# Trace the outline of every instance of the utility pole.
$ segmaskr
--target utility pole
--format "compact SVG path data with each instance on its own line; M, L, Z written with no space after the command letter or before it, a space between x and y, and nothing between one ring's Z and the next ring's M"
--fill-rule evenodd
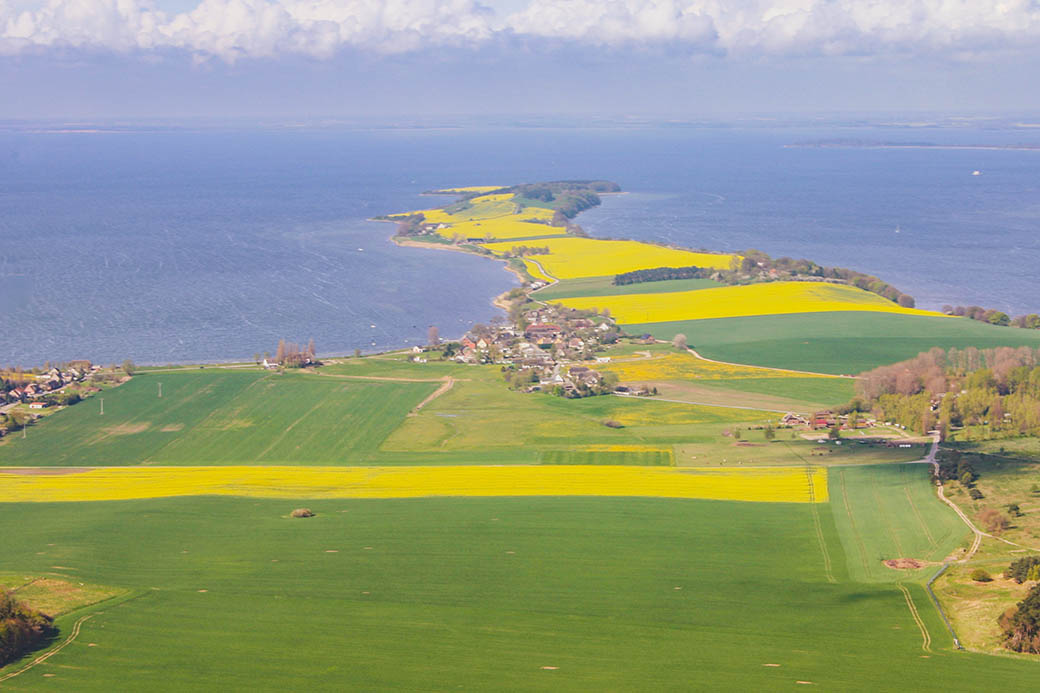
M162 398L162 384L160 381L158 384L158 397L161 398Z
M100 415L104 415L104 399L100 397Z

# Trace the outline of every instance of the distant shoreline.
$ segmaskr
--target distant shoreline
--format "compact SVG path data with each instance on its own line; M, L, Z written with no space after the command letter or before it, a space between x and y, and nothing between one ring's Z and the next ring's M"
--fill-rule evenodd
M1040 145L1025 144L1013 145L957 145L922 143L895 143L847 142L835 141L833 142L818 142L796 143L783 145L784 148L802 148L845 149L849 148L868 149L921 149L999 151L1040 151Z

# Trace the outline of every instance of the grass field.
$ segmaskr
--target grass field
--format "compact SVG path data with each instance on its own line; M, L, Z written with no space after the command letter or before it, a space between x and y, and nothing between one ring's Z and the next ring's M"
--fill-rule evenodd
M671 293L654 293L630 294L607 297L587 297L562 299L560 303L573 308L586 309L594 307L609 309L613 318L623 325L781 314L844 311L862 311L937 316L934 312L904 308L880 296L851 286L813 282L774 282L739 286L732 286Z
M104 416L97 397L54 414L27 432L27 437L12 436L0 445L0 466L90 466L155 464L355 464L376 450L389 433L401 423L410 410L438 387L439 383L375 382L297 375L211 369L205 372L159 373L137 376L127 383L104 394ZM163 397L157 397L161 381Z
M811 473L789 467L742 469L655 468L650 466L564 466L557 461L546 466L328 467L194 467L74 469L52 474L10 471L0 471L0 502L102 501L201 495L236 496L267 498L413 498L437 496L472 497L511 496L616 496L705 499L768 502L825 502L827 498L826 468L814 468Z
M1040 346L1040 331L991 326L974 320L864 312L835 312L827 313L782 315L628 325L626 329L632 333L648 332L658 338L670 340L677 333L685 334L699 353L708 358L755 365L839 374L853 374L910 358L935 346L946 348L955 347Z
M937 501L929 465L886 465L832 468L829 481L832 513L846 555L849 573L853 580L877 582L929 577L936 572L943 559L960 546L967 545L970 535L967 528L951 509ZM928 565L917 571L896 570L883 565L884 559L914 558Z
M537 246L549 247L549 255L539 255L532 258L555 279L572 279L586 277L599 277L637 270L666 266L676 267L689 266L729 268L732 255L708 254L670 248L634 241L616 241L572 236L561 238L539 240ZM514 243L490 243L483 246L497 253L508 252Z
M613 285L614 275L609 276L562 280L553 285L535 291L530 295L535 299L548 302L563 298L605 296L648 293L673 293L708 288L717 288L721 284L709 279L691 279L669 280L622 285Z
M775 690L808 682L827 690L966 690L1021 689L1040 684L1040 671L1033 663L949 651L950 642L922 590L911 583L906 589L931 640L928 653L902 590L893 584L851 582L832 516L815 505L587 498L274 501L226 498L183 498L82 504L0 504L0 524L21 528L0 537L5 563L26 573L128 588L134 596L58 617L63 638L84 615L79 636L70 646L25 674L3 682L5 690L184 690L217 680L225 690L345 689L682 690ZM286 519L290 509L306 505L318 513L309 520Z

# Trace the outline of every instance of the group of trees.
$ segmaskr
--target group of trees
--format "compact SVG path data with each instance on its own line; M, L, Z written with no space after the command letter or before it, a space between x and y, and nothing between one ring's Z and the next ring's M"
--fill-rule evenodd
M0 589L0 667L17 659L27 652L41 645L52 632L52 619L44 614L19 602L7 591Z
M507 258L512 257L522 257L528 255L547 255L551 252L548 246L543 246L539 247L523 245L518 245L516 246L512 246L503 256Z
M396 235L403 237L421 235L424 231L425 216L421 213L416 213L401 217L394 217L398 224Z
M1019 652L1035 654L1040 654L1040 582L1032 587L1023 600L1003 614L998 620L1004 634L1006 648Z
M292 368L301 368L315 361L315 346L312 338L305 348L296 343L287 342L282 338L278 343L275 358L275 362L283 367Z
M665 267L637 270L616 275L612 281L613 285L626 285L639 283L681 279L708 278L717 271L713 269L707 269L694 266L687 266L683 267Z
M978 306L958 306L944 305L941 311L948 315L961 316L999 326L1011 326L1026 329L1040 329L1040 315L1034 313L1011 318L1004 312L994 309L988 309Z
M810 260L784 257L774 259L765 253L754 248L742 252L740 258L735 258L728 272L719 272L719 279L732 284L744 282L748 278L772 278L776 275L795 277L812 277L845 283L879 295L904 307L915 307L914 297L904 293L875 276L847 268L822 266Z
M954 427L988 424L991 431L1006 434L1024 434L1040 430L1040 349L1003 347L983 350L970 347L965 349L933 349L909 360L863 373L857 383L858 398L849 406L860 411L874 411L878 418L899 423L923 433L937 425L942 432Z

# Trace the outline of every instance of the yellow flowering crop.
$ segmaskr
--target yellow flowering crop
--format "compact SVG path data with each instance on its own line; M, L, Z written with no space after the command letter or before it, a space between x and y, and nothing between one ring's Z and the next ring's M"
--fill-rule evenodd
M545 224L521 221L522 215L512 215L491 219L455 223L445 228L436 230L439 234L447 238L453 238L457 235L464 239L489 237L495 239L520 239L539 236L562 235L566 234L566 229L562 227L556 227ZM537 241L530 245L539 245Z
M496 202L513 199L514 195L513 193L499 193L497 194L489 194L476 197L470 199L469 202L474 205L483 203Z
M606 308L617 321L624 324L633 324L746 316L833 311L867 311L936 316L941 314L929 311L906 308L875 294L851 286L818 282L775 282L668 293L653 293L559 299L560 303L575 308ZM652 284L647 284L647 289L652 291Z
M664 247L636 241L618 241L569 236L537 242L539 246L547 246L551 252L547 255L539 255L535 258L548 273L559 279L567 279L596 276L607 276L637 270L668 266L672 267L693 266L722 269L729 268L733 256L695 252ZM508 252L513 245L509 243L490 243L483 246L497 253Z
M332 467L116 467L56 471L12 470L0 472L0 502L47 502L120 500L199 495L211 495L277 498L375 498L533 496L625 496L775 502L809 502L813 496L819 503L827 500L826 468L814 468L809 478L801 467L768 467L744 469L550 465L542 466Z
M612 359L609 363L602 366L601 370L613 372L617 374L622 382L699 379L733 379L737 378L836 377L775 369L768 369L732 364L719 363L699 358L687 352L673 352L664 354L656 354L650 358L636 356Z

